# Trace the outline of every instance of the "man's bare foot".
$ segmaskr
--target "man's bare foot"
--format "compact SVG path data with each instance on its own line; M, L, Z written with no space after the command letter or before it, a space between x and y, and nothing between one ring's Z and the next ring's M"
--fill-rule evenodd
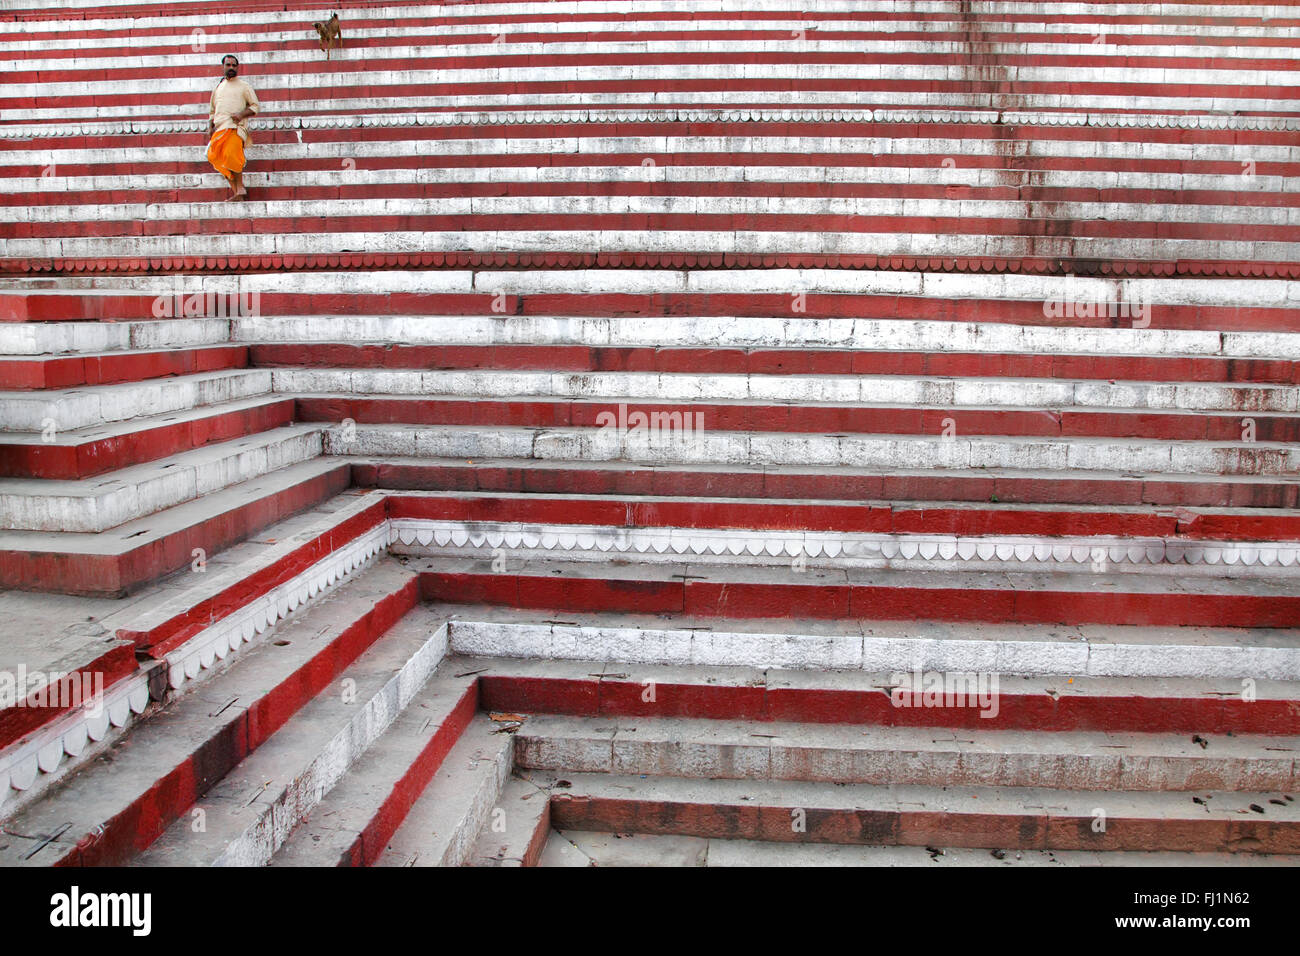
M234 201L247 201L247 193L246 189L241 189L232 195L231 200Z

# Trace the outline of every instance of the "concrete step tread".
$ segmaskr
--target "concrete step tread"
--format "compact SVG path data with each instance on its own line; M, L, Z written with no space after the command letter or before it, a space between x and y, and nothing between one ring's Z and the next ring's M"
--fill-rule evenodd
M1022 754L1145 757L1176 757L1189 760L1284 761L1300 760L1300 743L1262 736L1212 736L1203 747L1187 735L1158 734L966 729L954 730L938 727L871 726L716 720L671 717L599 718L563 717L543 714L530 717L516 735L516 742L532 739L582 741L609 746L631 743L649 746L779 748L823 749L843 752L866 751L890 751L1018 755Z
M373 846L370 840L382 838L377 829L395 828L408 808L404 800L417 798L428 778L420 779L418 764L442 729L450 748L458 735L447 725L469 694L472 700L475 678L444 675L439 670L339 781L293 831L269 861L270 866L321 866L362 865L375 859L387 841ZM423 619L426 628L440 626L444 621L428 609L419 608L409 613L400 626L414 618ZM442 754L433 754L440 761Z
M726 664L678 664L578 658L534 658L474 655L457 648L458 619L485 617L472 610L458 609L456 616L450 616L452 650L443 666L450 671L504 677L543 678L581 683L617 682L643 688L646 684L782 690L859 692L884 696L898 683L896 672L840 669L809 670L768 668ZM1045 696L1055 700L1116 698L1219 701L1241 697L1242 685L1240 680L1214 678L1024 675L1000 674L1001 695ZM1256 686L1257 701L1300 702L1300 681L1260 680ZM630 617L622 618L636 628Z
M619 460L549 459L504 456L498 452L473 456L469 462L485 471L500 468L544 472L582 472L622 474L638 473L646 470L671 468L672 472L699 475L716 474L725 467L727 475L748 476L812 476L831 475L867 479L885 477L898 480L931 478L938 474L956 481L996 482L1061 480L1062 471L1028 468L954 468L934 469L901 467L885 469L841 465L801 464L774 462L757 465L742 462L714 463L675 461L667 464ZM1091 483L1101 487L1108 482L1141 481L1174 485L1228 485L1286 487L1300 484L1300 477L1281 475L1157 473L1098 469L1086 471L1072 470L1068 476L1072 482ZM344 452L340 447L337 457L375 468L441 469L467 465L467 458L444 455L417 456L407 451L384 454L360 450ZM928 506L931 499L916 499L916 504ZM912 502L902 496L894 502ZM456 426L442 426L444 431Z
M219 403L136 417L127 421L109 422L66 431L55 431L52 441L47 441L38 433L8 432L0 433L0 445L11 445L73 447L87 443L133 435L151 429L181 424L195 423L225 415L274 405L284 402L292 401L292 397L273 394L237 399ZM51 479L37 479L45 482Z
M235 345L230 338L231 321L227 319L194 319L181 319L104 322L65 321L0 324L0 354L8 358L40 359L114 357L138 351L184 350Z
M41 499L53 497L93 498L132 488L154 479L170 476L185 468L215 464L242 453L283 443L296 438L316 434L322 431L321 425L306 423L282 426L264 432L189 450L156 461L139 464L83 480L0 478L0 495Z
M72 824L50 850L41 851L25 865L47 865L71 853L81 841L93 848L103 827L121 818L130 820L136 806L163 782L188 769L197 793L202 794L236 764L248 746L250 717L268 704L279 688L305 668L351 625L372 611L377 600L403 586L412 576L395 564L383 561L348 580L346 586L328 591L287 620L266 631L253 644L232 657L224 669L168 703L36 801L6 820L6 832L20 834L53 833L68 821ZM18 865L35 844L29 839L4 840L0 862ZM138 851L154 837L147 819L140 822L141 831L129 836Z
M564 830L551 832L538 866L674 866L749 867L759 866L928 867L939 868L1004 866L1023 867L1223 867L1266 866L1289 867L1300 865L1300 857L1276 854L1149 851L995 850L945 846L864 846L812 843L787 843L636 833L611 834L593 831Z
M498 799L512 768L513 739L485 714L477 714L471 721L401 825L393 835L375 865L389 867L459 866L470 858L483 827Z
M830 587L931 589L946 591L954 589L999 592L1064 592L1081 594L1214 595L1281 597L1300 595L1300 580L1279 578L1213 578L1200 576L1176 577L1115 570L1081 571L1020 571L948 569L937 570L848 567L796 569L785 565L714 564L687 560L650 564L595 563L531 558L511 575L522 579L559 579L618 582L643 581L696 587L713 584L768 586L785 585L811 589ZM491 567L494 557L426 556L406 556L408 566L421 572L446 575L500 573Z
M709 430L700 432L696 440L724 440L766 442L774 446L783 441L823 441L840 439L848 441L888 443L897 446L912 444L933 446L970 444L991 446L997 444L1033 449L1059 446L1103 449L1112 448L1137 452L1147 448L1187 448L1228 449L1247 452L1253 449L1287 450L1294 446L1288 442L1184 440L1180 439L1146 439L1081 436L963 436L958 434L946 439L939 435L905 435L867 432L810 436L802 433ZM392 437L397 448L392 457L409 457L400 447L403 441L435 437L435 433L446 434L453 441L470 439L487 431L490 436L499 435L503 438L528 438L579 439L593 435L593 429L573 426L449 425L430 426L417 424L393 423L374 424L357 423L357 455L367 455L365 436ZM1055 470L999 467L992 464L986 468L968 469L973 473L1057 474ZM1115 474L1113 469L1089 469L1091 475ZM625 429L624 439L635 435L639 429L630 426ZM968 470L944 465L944 474ZM664 443L673 439L673 431L665 427ZM340 454L347 454L344 443L336 438ZM490 454L491 444L485 441L481 448ZM1166 477L1164 472L1151 472L1152 476ZM442 457L434 453L423 461Z
M155 543L185 529L226 514L236 507L270 497L311 479L334 471L341 466L337 459L317 458L286 466L99 532L86 532L43 530L0 530L0 550L55 554L121 555Z
M265 384L263 391L270 391L270 370L254 368L222 369L132 381L103 384L83 384L64 389L25 390L0 392L0 401L7 402L38 403L53 407L55 403L86 398L89 394L96 396L103 402L113 402L141 393L192 387L203 384L229 381Z
M445 650L445 630L425 614L408 614L343 670L327 688L292 715L270 738L232 769L195 804L189 814L202 809L207 829L196 833L189 818L182 817L134 861L137 865L265 865L294 829L382 734L424 685Z
M496 803L466 863L467 866L484 867L501 866L505 867L536 866L549 832L549 795L543 790L513 774L506 782Z
M1235 821L1245 819L1300 826L1300 799L1287 800L1282 792L1252 793L1248 792L1176 793L1125 791L1073 791L1002 787L951 787L850 784L718 779L707 780L629 775L520 771L520 776L551 792L552 800L614 799L676 804L705 804L715 807L781 807L869 811L1093 819L1095 808L1104 808L1107 819L1149 819L1169 821ZM1265 810L1262 814L1250 809L1253 804Z

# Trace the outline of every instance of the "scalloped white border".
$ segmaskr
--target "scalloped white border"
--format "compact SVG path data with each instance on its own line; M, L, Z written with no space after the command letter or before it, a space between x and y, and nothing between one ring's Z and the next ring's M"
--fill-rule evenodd
M1262 130L1285 131L1300 129L1300 119L1290 117L1189 114L1059 113L1041 110L843 109L791 109L761 108L524 110L431 112L402 114L367 114L359 116L295 116L259 118L258 129L331 129L430 126L531 125L586 123L596 124L662 122L833 122L911 124L1001 124L1022 126L1112 128L1116 127L1221 130ZM14 125L0 126L0 139L22 139L134 133L203 132L207 128L204 120L173 120Z
M344 581L389 547L391 533L386 519L292 578L205 629L165 657L169 687L175 692L252 639L287 618L310 599ZM7 813L18 807L7 802L17 790L25 804L65 762L65 757L75 762L91 741L98 743L123 731L133 715L143 714L150 702L148 672L139 672L107 688L101 713L93 718L81 708L58 717L0 755L0 807Z
M626 554L755 557L763 555L784 560L800 556L852 560L990 561L1077 565L1099 563L1135 566L1193 565L1238 567L1287 568L1300 564L1300 542L1227 542L1156 538L977 536L859 533L661 527L649 528L392 518L390 544L428 548L445 547L502 548L547 551L615 552Z
M290 616L298 607L345 579L388 548L391 535L386 519L288 581L276 587L213 624L164 657L168 670L168 684L172 690L180 690L187 681L196 678L201 671L209 669L258 635Z

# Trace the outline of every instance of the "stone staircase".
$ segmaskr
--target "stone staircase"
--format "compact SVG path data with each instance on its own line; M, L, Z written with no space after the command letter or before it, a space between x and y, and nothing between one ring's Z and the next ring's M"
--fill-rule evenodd
M0 859L9 864L475 865L651 862L1284 863L1300 852L1295 805L1300 649L1300 257L1296 247L1299 5L963 3L624 0L460 5L358 4L343 11L344 47L324 57L309 26L327 11L297 3L0 2L0 379L0 610L33 636L0 643L0 674L25 669L60 687L99 675L105 706L4 701L0 729ZM204 163L204 104L223 53L235 51L260 98L244 204L220 203L221 179ZM892 701L911 674L1001 680L988 707Z

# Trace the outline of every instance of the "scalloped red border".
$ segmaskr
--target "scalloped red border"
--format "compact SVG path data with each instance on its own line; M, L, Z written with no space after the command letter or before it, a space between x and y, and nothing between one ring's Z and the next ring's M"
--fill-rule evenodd
M185 257L121 257L78 259L0 259L0 275L64 275L94 273L231 273L320 270L463 269L857 269L910 271L1143 276L1203 276L1281 278L1300 278L1300 263L1199 260L1156 261L1142 260L1074 260L1039 258L770 254L621 252L611 253L455 252L418 253L351 253L296 255Z

